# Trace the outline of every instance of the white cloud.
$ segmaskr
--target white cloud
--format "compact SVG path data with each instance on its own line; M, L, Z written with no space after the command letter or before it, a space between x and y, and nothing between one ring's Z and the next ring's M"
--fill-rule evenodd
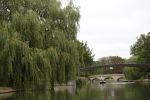
M90 48L93 49L93 53L95 54L95 59L97 59L104 56L115 55L121 56L124 57L129 57L130 47L136 40L136 37L143 33L146 33L150 31L150 12L149 14L150 6L150 0L76 0L76 5L81 7L80 8L81 17L80 24L80 31L78 35L78 39L82 41L87 41Z

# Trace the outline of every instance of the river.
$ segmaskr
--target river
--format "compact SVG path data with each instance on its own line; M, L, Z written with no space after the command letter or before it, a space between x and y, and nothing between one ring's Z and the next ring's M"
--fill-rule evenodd
M105 84L101 85L96 83L88 84L79 88L69 87L64 87L61 89L55 89L55 92L45 91L46 92L40 91L36 91L20 92L4 94L0 94L0 100L150 100L150 84L146 83L132 83L128 84L122 83L117 84L119 83Z

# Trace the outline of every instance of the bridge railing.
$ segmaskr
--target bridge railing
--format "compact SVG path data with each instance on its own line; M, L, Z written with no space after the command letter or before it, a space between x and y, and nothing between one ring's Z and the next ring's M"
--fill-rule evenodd
M80 67L80 71L87 71L94 70L98 68L111 67L133 67L146 68L150 68L150 64L144 63L146 64L142 63L122 63L118 64L112 64L100 65L92 66L81 68Z

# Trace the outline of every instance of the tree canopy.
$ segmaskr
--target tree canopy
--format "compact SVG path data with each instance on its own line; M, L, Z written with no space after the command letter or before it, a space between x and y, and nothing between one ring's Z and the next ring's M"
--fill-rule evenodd
M150 33L148 33L145 35L146 34L141 34L141 35L137 40L135 43L135 45L134 43L131 47L131 54L138 57L138 61L142 63L149 63L150 61Z
M141 34L139 38L137 38L137 40L131 47L131 53L133 56L128 59L127 62L130 63L149 63L150 61L150 33L146 33L148 34ZM125 74L127 79L137 79L144 78L147 72L148 73L150 71L149 69L137 68L132 68L126 67L128 68L124 68L124 74Z
M66 6L62 8L61 3L59 0L0 0L0 81L4 84L8 86L25 87L29 84L39 85L44 84L48 84L50 81L53 85L55 82L60 83L75 79L80 66L84 63L85 64L84 60L80 60L83 59L84 53L79 52L87 52L79 50L83 46L82 43L78 41L76 37L79 27L79 22L78 24L80 18L79 9L73 5L72 1Z
M104 65L107 64L105 65L110 64L120 64L125 62L125 61L122 57L116 56L110 56L108 57L103 57L99 59L100 64ZM103 73L108 74L106 73L111 73L115 74L119 73L117 74L122 73L122 70L124 68L113 67L109 67L111 68L107 67L107 68L103 68Z

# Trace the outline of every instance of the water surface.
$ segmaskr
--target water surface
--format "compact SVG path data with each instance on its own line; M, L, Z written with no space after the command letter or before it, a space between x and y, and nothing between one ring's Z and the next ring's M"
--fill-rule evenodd
M0 100L150 100L150 84L146 83L139 84L135 83L125 84L106 84L102 85L98 84L94 83L96 84L88 84L79 88L69 87L67 88L65 87L59 91L58 87L57 89L58 90L54 92L46 91L47 92L40 91L20 92L7 94L3 95L1 93L0 98Z

